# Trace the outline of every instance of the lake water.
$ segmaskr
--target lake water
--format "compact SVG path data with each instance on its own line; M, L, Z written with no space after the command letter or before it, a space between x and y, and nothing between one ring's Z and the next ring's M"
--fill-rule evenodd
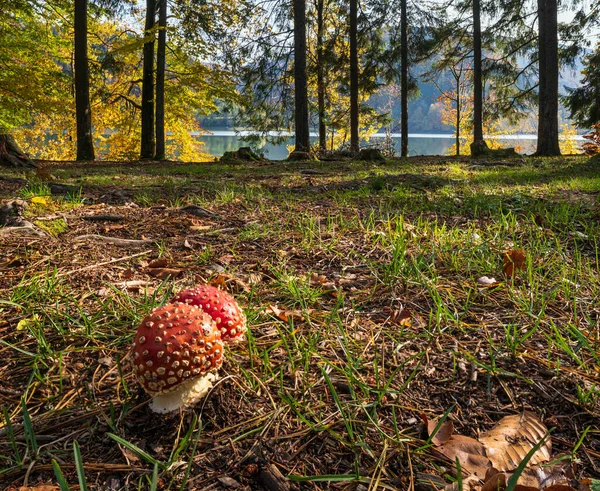
M408 143L409 155L446 155L449 149L454 143L454 136L450 134L409 134ZM210 134L197 135L198 139L204 143L204 151L214 156L221 156L227 151L235 151L241 146L249 146L240 137L250 132L237 132L230 130L213 130ZM534 153L536 144L536 135L504 135L495 138L505 147L520 147L520 153ZM287 158L288 152L286 145L292 145L294 140L292 135L281 132L272 132L272 136L286 136L286 142L276 145L264 142L260 149L270 160L281 160ZM401 141L400 134L394 132L392 136L398 155L400 152L400 145ZM385 139L385 134L377 134L371 137L372 142ZM317 142L317 134L311 134L311 143ZM576 140L583 140L580 136Z

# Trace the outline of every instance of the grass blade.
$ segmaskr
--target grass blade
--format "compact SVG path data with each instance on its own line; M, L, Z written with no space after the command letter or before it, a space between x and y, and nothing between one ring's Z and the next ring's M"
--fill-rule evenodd
M150 488L150 491L155 491L157 490L158 482L158 464L154 464L153 472L152 477Z
M75 465L79 483L81 491L88 491L85 477L85 473L79 445L77 441L73 441L73 446L75 461Z
M62 491L70 491L70 490L69 486L59 465L56 461L57 460L52 459L52 466L58 483L61 490Z
M2 408L6 426L6 433L14 452L16 459L17 464L22 465L22 459L20 453L18 449L17 443L14 437L14 433L8 412L4 405Z
M21 403L23 414L23 424L26 440L31 449L33 455L37 457L38 449L37 442L33 428L32 424L26 404L25 397L21 397Z
M124 446L148 462L159 467L159 468L164 469L165 465L135 445L120 437L110 432L106 434L119 444Z

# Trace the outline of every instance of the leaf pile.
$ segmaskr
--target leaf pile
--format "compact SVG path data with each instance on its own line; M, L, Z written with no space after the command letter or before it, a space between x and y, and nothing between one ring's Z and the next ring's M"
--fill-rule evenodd
M431 441L435 446L434 451L456 463L459 480L454 484L447 486L447 490L460 489L458 482L462 482L463 489L482 491L503 490L526 491L542 490L559 491L581 491L590 489L586 483L575 481L571 464L559 458L552 461L552 443L549 430L535 413L528 411L504 417L489 430L481 433L477 439L454 433L454 426L451 420L427 420L427 430Z

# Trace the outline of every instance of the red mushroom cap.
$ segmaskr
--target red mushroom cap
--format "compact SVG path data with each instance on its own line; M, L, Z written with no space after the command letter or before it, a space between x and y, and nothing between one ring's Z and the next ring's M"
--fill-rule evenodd
M220 338L220 334L213 320L207 314L197 307L181 303L172 303L156 309L143 320L138 329L132 356L135 364L135 372L140 383L150 395L166 394L176 389L181 384L220 367L222 363L223 343Z
M183 302L187 304L197 306L210 315L215 322L221 334L221 339L226 343L242 339L244 334L247 330L245 315L232 295L213 286L204 284L191 289L181 291L172 301L175 302Z

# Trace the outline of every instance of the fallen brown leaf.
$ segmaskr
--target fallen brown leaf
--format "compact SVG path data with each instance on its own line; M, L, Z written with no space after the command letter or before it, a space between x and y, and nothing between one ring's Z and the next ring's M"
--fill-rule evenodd
M531 449L547 435L548 430L536 414L525 410L523 413L504 417L490 430L481 434L478 439L483 445L494 468L500 471L512 471L516 469ZM551 456L552 446L551 440L549 436L528 462L528 466L533 466L549 460Z
M298 310L285 310L281 309L276 305L270 305L265 309L265 313L269 313L273 315L280 320L287 322L291 320L298 321L304 321L304 316L302 312Z
M251 289L249 285L240 279L232 275L227 274L223 273L219 273L211 278L208 283L213 286L214 286L223 290L237 293L242 292L249 292Z
M445 443L452 437L454 430L454 426L451 420L447 419L443 422L437 432L431 438L431 436L438 424L438 419L427 419L427 430L432 442L436 445L440 445Z
M220 274L217 274L217 275L213 277L209 280L209 284L213 286L221 289L225 291L229 290L228 289L227 285L227 281L224 275Z
M462 469L482 480L491 466L490 461L486 455L484 445L473 438L461 435L452 435L449 440L435 448L436 451L450 459L454 463L458 457Z
M310 277L310 284L313 286L320 286L325 283L327 283L327 279L324 275L320 275L317 273L312 273Z
M575 488L574 488L567 484L555 484L544 488L544 491L576 491Z
M168 264L168 260L164 258L160 258L152 260L148 263L148 268L165 268Z
M506 474L496 471L490 475L490 472L486 478L485 483L482 487L480 491L496 491L500 490L505 489L507 481Z
M515 275L516 271L525 269L526 265L526 256L524 250L512 250L504 254L504 262L503 271L506 277L512 277Z
M401 326L408 327L412 326L413 313L408 309L399 309L401 310L396 310L392 313L391 317L391 321ZM443 424L450 423L451 425L451 422L447 421Z
M176 278L182 274L183 270L171 268L148 268L147 271L151 276L161 279L164 279L168 277Z

